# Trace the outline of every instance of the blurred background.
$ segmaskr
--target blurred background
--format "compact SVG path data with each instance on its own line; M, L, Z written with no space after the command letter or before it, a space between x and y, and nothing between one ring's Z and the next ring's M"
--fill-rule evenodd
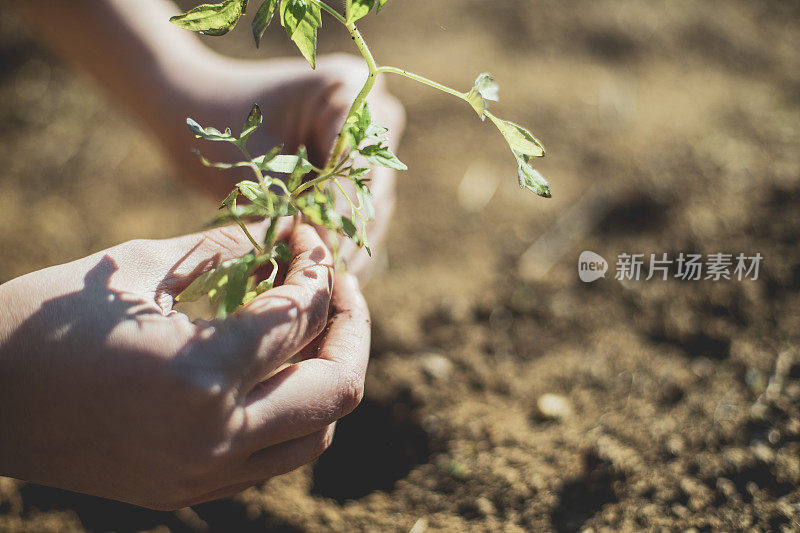
M486 69L502 84L497 114L530 127L548 148L548 158L537 167L549 178L554 198L548 201L518 190L514 160L492 126L478 123L469 107L406 80L389 78L391 88L407 106L409 127L399 155L412 169L399 177L398 208L388 243L388 267L365 290L374 316L373 354L363 406L339 425L335 444L317 463L226 500L172 513L160 513L0 478L0 531L586 531L643 529L794 530L800 527L800 249L800 4L794 1L588 0L395 0L360 25L379 62L400 66L464 90ZM115 108L98 88L45 50L8 7L0 15L0 282L134 238L161 238L195 231L214 211L217 200L184 188L134 118ZM757 281L616 281L612 273L619 253L759 253L764 257ZM272 27L256 55L246 22L231 37L206 42L237 57L270 57L297 54L280 30ZM582 284L576 272L582 250L596 251L611 263L606 279ZM319 52L351 51L348 36L327 20Z

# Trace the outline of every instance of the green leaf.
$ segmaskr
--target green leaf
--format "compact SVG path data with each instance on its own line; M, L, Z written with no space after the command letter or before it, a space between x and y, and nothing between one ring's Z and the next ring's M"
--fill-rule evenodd
M290 175L287 181L287 188L291 191L293 191L302 184L303 178L311 170L311 166L307 159L308 156L306 147L301 145L298 150L297 155L297 163Z
M289 37L296 45L314 70L316 63L317 31L322 25L321 10L318 4L304 0L283 0L281 4L281 21Z
M530 159L527 155L517 156L518 164L518 174L519 184L521 188L527 189L544 198L551 198L551 191L547 182L541 174L530 165Z
M254 204L262 208L265 215L270 218L285 216L291 211L289 201L284 195L279 195L270 190L264 190L257 183L250 181L244 181L239 183L237 187L243 196L244 196Z
M260 282L253 290L246 293L242 301L242 305L245 305L249 303L261 294L273 288L274 280L271 279L267 279Z
M466 97L468 101L481 119L485 121L485 112L488 108L488 101L498 101L499 87L494 80L489 74L485 73L479 76L476 80L473 87Z
M271 149L265 154L259 158L262 165L271 161L282 151L283 147L282 144Z
M237 205L230 207L225 211L220 213L213 219L206 224L211 227L228 224L238 221L237 219L244 221L256 221L276 217L291 216L297 214L297 209L292 206L288 201L285 196L277 196L273 199L267 198L271 200L272 204L266 207L258 204L251 204L243 206Z
M518 163L518 178L520 187L530 190L541 197L551 198L551 192L549 186L543 176L532 167L531 159L545 156L545 150L542 144L526 129L511 122L502 120L489 114L489 116L506 140Z
M240 136L240 142L242 146L245 146L251 134L256 131L263 121L263 116L259 106L255 104L247 118Z
M213 270L206 272L197 278L182 292L176 298L176 302L191 302L196 301L207 295L210 291L218 289L219 280L226 274L218 268Z
M364 212L365 218L367 221L375 219L375 212L373 202L373 197L368 187L368 180L360 179L358 177L354 177L351 171L350 177L356 189L357 197L359 201L360 207ZM355 169L359 171L363 169Z
M372 122L367 128L365 132L367 139L376 139L380 140L385 139L388 129L384 127L378 125Z
M256 13L252 22L252 29L257 49L259 47L262 37L269 26L274 16L278 0L264 0Z
M358 247L366 247L366 227L359 230L350 218L339 215L334 208L334 197L331 190L316 190L303 195L296 200L296 205L310 223L326 228L349 238L353 240Z
M516 153L523 154L530 157L545 157L545 151L544 146L526 129L512 122L502 120L492 116L491 119L504 137L512 150Z
M366 157L368 161L374 164L383 166L399 170L407 170L408 167L403 163L390 151L388 147L381 144L376 144L362 148L359 152Z
M274 284L274 280L270 279L261 281L255 288L254 291L257 296L273 288Z
M212 219L206 222L206 227L215 227L230 224L238 220L247 221L252 221L261 220L269 216L263 207L252 204L245 206L236 205L220 213Z
M372 122L370 110L365 102L358 110L347 118L344 130L346 144L356 149L367 137L366 132Z
M233 142L234 143L239 141L232 134L229 128L222 132L212 127L204 128L191 118L187 118L187 124L189 128L196 137L211 141Z
M219 209L229 208L236 208L236 201L240 193L238 186L226 197L220 205Z
M287 263L291 261L292 259L291 253L288 244L285 242L280 242L275 245L274 250L274 257L279 261Z
M280 9L281 24L285 29L290 40L297 30L306 13L308 8L308 4L306 0L283 0Z
M375 0L347 0L346 7L346 19L348 24L353 23L367 15L374 6L375 4Z
M214 269L203 274L193 281L181 294L177 296L176 301L184 302L195 301L207 295L211 301L217 308L218 317L223 318L240 307L247 292L248 281L254 270L268 259L257 257L253 251L240 258L231 260L222 263Z
M223 317L233 312L240 307L247 292L248 284L248 280L255 266L255 254L248 254L231 266L229 271L224 302L224 314L218 310L218 316Z
M347 0L346 7L346 17L347 23L353 23L367 15L376 4L376 0ZM380 12L387 2L389 0L377 0L377 8L376 12Z
M299 167L306 174L312 170L312 166L310 162L303 158L293 155L278 155L268 160L262 157L252 160L258 165L261 170L271 172L288 174L292 174Z
M352 239L357 239L358 229L350 219L346 217L341 217L341 221L342 229L345 235Z
M255 204L259 205L266 208L270 208L271 206L267 198L267 195L258 183L250 181L243 181L236 185L242 195Z
M368 106L365 102L359 109L348 118L344 129L345 143L353 149L358 151L374 164L381 165L400 170L408 169L387 147L383 145L388 130L372 122L372 117ZM354 176L351 170L350 179L354 178L361 174ZM359 169L364 174L368 169ZM368 144L367 146L359 148L362 144ZM372 141L369 143L364 141Z
M183 14L172 17L169 21L180 27L192 31L199 32L206 35L218 36L225 35L236 26L247 5L247 0L227 0L214 4L203 4Z
M348 176L350 179L354 179L359 178L364 175L365 175L371 171L371 169L369 168L351 168Z
M313 191L298 198L295 203L302 213L313 223L338 232L341 227L341 216L333 210L334 200L330 191L323 192L317 191Z
M347 119L344 131L346 144L355 149L359 147L361 143L368 139L374 139L380 141L385 139L385 135L389 130L376 124L372 120L371 113L368 106L365 102L360 108Z

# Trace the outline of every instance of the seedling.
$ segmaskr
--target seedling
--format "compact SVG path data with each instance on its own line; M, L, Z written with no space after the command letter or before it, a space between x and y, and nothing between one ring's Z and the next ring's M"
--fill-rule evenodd
M282 147L276 147L264 154L252 157L247 148L248 139L262 123L262 114L257 104L253 107L239 135L203 126L188 118L187 124L196 137L211 141L232 143L242 152L245 160L233 163L211 162L200 156L204 165L221 169L250 168L256 180L241 181L220 205L221 214L214 220L215 224L236 222L253 245L253 251L240 258L225 262L199 277L178 297L179 301L192 301L208 295L219 317L224 317L274 285L278 261L289 260L287 244L276 242L278 220L283 217L298 216L352 240L371 255L366 230L367 223L375 215L367 177L369 169L358 166L357 161L362 158L373 164L400 170L408 169L389 149L386 140L387 130L373 122L366 100L380 75L391 74L405 77L456 97L468 103L483 122L488 117L506 140L518 164L519 186L543 197L550 198L550 189L545 179L533 168L532 161L545 155L545 148L526 128L497 117L488 110L489 103L498 101L499 88L490 74L480 74L469 91L461 92L399 68L378 65L355 23L373 10L379 12L389 0L347 0L344 15L321 0L263 0L252 22L252 32L257 47L276 14L288 36L296 45L311 67L315 68L318 29L322 27L322 11L345 26L368 67L368 77L352 105L328 160L322 169L312 165L303 146L293 155L280 154ZM218 3L201 5L170 20L180 27L207 35L221 36L233 29L247 8L248 0L225 0ZM247 229L245 221L270 219L270 226L263 243L257 241ZM350 217L339 215L334 207L336 189L349 204ZM267 264L273 265L269 279L256 284L252 276L256 269ZM349 194L342 182L352 183L354 193ZM246 205L236 204L240 195L251 202Z

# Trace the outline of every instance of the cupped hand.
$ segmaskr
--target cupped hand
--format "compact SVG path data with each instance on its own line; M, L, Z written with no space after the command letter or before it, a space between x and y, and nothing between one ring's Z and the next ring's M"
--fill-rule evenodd
M0 474L158 509L173 509L226 496L307 463L323 452L331 441L335 421L360 403L369 350L369 316L353 276L340 274L334 283L330 254L313 228L300 224L289 238L294 257L283 284L263 294L224 321L195 322L171 308L175 297L192 279L218 262L245 254L250 246L239 230L227 228L163 241L131 241L74 262L29 274L0 287ZM308 358L293 365L286 362L301 351ZM306 347L315 338L312 357Z
M285 153L293 153L299 145L305 145L313 162L320 166L325 164L353 101L367 77L367 70L362 60L351 55L338 54L318 57L316 70L312 71L302 58L261 61L239 60L221 56L210 56L178 82L183 88L181 102L189 115L205 126L212 126L222 129L228 126L237 134L253 103L259 103L264 117L263 127L250 138L251 155L262 153L274 146L283 145ZM169 134L163 139L176 159L182 177L223 199L240 179L253 179L242 169L223 171L203 167L191 149L200 149L209 160L229 162L241 160L241 152L226 143L211 143L196 140L182 124L173 124L162 129ZM395 171L384 167L377 167L368 176L375 203L376 218L368 227L371 244L376 248L384 238L394 206ZM389 129L390 146L397 149L405 124L404 108L387 90L380 78L368 100L375 122ZM367 263L365 253L346 245L342 254L351 272L361 273Z

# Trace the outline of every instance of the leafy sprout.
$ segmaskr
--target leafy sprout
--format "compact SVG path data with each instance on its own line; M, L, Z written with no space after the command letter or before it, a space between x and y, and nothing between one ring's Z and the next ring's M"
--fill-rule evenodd
M348 238L371 254L365 226L375 215L366 167L356 165L360 160L397 170L406 170L407 166L390 150L386 128L374 123L366 100L380 74L400 75L456 97L468 103L483 122L488 117L506 141L517 162L519 186L549 199L551 192L546 180L533 166L534 161L545 156L545 149L529 130L515 123L498 118L489 111L489 104L499 100L499 86L488 72L479 75L468 92L461 92L426 78L395 67L378 66L355 23L373 11L380 12L389 0L346 0L344 15L321 0L262 0L252 19L252 32L257 48L276 15L287 35L311 66L315 69L318 32L322 25L323 11L346 27L369 69L368 77L352 105L327 164L321 169L310 163L305 147L300 147L295 154L283 154L281 145L253 158L247 150L248 139L262 124L262 113L258 105L253 106L239 135L235 136L229 128L221 131L187 118L188 129L198 138L214 142L228 142L238 147L244 157L240 162L212 162L200 155L201 164L220 169L249 168L254 179L240 181L220 205L220 212L212 224L237 223L253 245L253 251L240 258L225 262L197 278L178 298L183 302L207 296L222 318L274 285L278 261L290 260L287 244L276 242L278 220L284 217L296 216ZM225 35L235 27L248 8L248 0L226 0L201 6L171 18L171 22L185 29L213 36ZM269 219L270 225L263 242L258 242L248 230L245 221ZM336 208L337 191L348 204L351 216L343 216ZM271 275L257 284L253 274L267 264L271 265ZM240 197L248 202L241 206Z

